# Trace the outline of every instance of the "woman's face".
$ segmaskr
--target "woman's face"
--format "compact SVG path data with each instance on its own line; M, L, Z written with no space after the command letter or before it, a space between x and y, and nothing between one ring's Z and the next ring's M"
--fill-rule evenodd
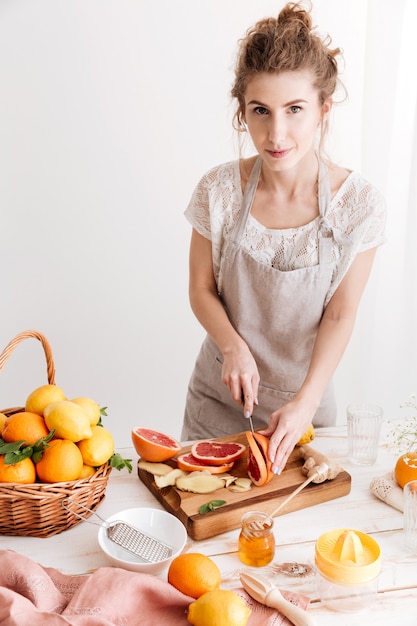
M253 77L248 83L245 95L245 110L244 119L255 147L263 159L265 164L274 171L284 171L297 165L303 157L315 149L315 139L318 125L328 114L331 108L330 100L321 105L319 101L318 91L313 86L313 75L307 70L293 72L284 72L277 74L261 73Z

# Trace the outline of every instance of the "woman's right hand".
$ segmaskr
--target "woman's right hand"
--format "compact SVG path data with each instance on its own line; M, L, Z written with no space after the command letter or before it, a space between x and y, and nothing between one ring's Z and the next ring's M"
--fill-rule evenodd
M250 417L253 413L254 405L258 403L258 390L260 377L254 357L247 346L223 354L222 381L229 389L232 399L238 404L243 404L243 413L245 417Z

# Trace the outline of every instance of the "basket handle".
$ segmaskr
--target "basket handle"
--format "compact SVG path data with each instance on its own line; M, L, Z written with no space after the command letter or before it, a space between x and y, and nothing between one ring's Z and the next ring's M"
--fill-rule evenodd
M55 367L51 347L45 336L40 332L33 330L28 330L20 333L13 339L9 342L0 355L0 372L1 372L7 360L16 347L23 341L28 338L34 338L39 340L43 347L46 359L47 371L48 380L49 384L55 384Z

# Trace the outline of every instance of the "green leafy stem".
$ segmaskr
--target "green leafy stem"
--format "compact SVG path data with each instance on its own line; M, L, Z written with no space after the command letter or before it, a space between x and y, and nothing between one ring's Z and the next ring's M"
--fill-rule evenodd
M209 511L213 511L217 508L223 506L227 502L223 500L212 500L207 503L200 506L199 509L199 514L203 515L204 514L208 513Z
M27 458L31 458L34 463L39 462L46 447L49 447L49 442L55 434L55 428L46 436L39 439L32 445L25 445L25 441L23 440L8 443L1 439L0 440L0 454L5 454L4 462L7 464L13 465Z

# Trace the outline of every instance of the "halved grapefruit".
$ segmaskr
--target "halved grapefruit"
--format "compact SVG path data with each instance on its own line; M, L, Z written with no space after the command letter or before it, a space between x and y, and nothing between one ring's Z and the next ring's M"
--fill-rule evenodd
M232 469L234 463L233 461L220 465L211 465L203 462L195 457L190 453L186 453L181 455L177 458L177 462L178 468L187 471L197 471L208 470L212 474L218 474L226 472Z
M248 453L247 472L249 477L254 485L259 486L265 485L272 479L274 475L272 471L272 464L269 460L267 455L269 439L263 435L257 432L253 433L247 430L246 434L249 444Z
M131 435L133 444L137 453L143 460L153 462L162 462L175 456L181 449L180 443L170 436L155 430L141 427L132 428Z
M246 452L246 446L242 444L234 442L227 443L210 440L202 440L193 444L191 448L192 455L199 460L211 465L224 465L222 464L233 462L240 458Z

